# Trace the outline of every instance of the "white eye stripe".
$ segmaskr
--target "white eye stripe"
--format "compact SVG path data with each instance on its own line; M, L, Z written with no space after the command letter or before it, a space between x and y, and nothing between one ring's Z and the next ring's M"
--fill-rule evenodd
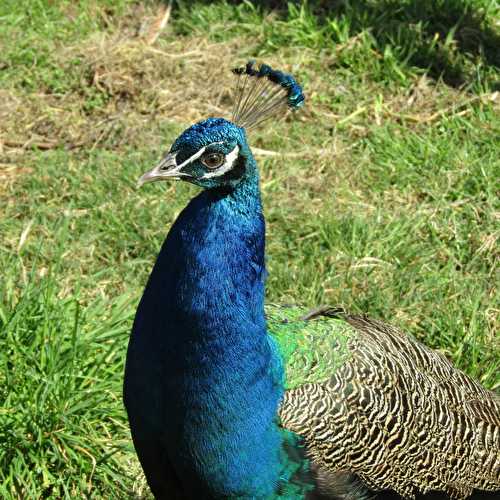
M234 163L238 157L239 153L239 147L237 144L234 149L226 155L224 164L212 172L207 173L200 179L205 179L222 176L227 172L233 168Z
M225 156L225 162L218 168L214 171L207 173L199 179L205 179L210 178L217 177L222 175L233 168L233 165L239 154L239 147L237 144L234 149ZM201 157L210 146L217 144L223 144L223 142L215 142L203 147L190 157L170 171L171 174L186 175L181 171L185 166ZM177 153L172 153L174 160ZM161 164L158 166L161 167Z
M192 162L196 160L200 157L201 157L208 147L213 145L216 144L222 144L222 142L215 142L203 147L194 154L179 165L175 168L178 170L182 169L183 167Z

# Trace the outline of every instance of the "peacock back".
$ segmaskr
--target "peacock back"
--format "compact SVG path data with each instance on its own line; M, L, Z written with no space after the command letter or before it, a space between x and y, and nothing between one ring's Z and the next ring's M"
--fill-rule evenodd
M393 490L406 498L414 498L417 494L437 490L444 491L452 498L467 498L475 488L493 491L500 488L500 405L497 396L454 367L444 356L430 349L396 328L361 316L351 316L338 309L322 309L309 314L302 308L269 306L266 310L269 331L278 345L286 367L285 395L280 408L280 417L282 426L303 437L308 454L322 479L325 494L334 494L339 485L335 475L348 471L354 474L372 491Z

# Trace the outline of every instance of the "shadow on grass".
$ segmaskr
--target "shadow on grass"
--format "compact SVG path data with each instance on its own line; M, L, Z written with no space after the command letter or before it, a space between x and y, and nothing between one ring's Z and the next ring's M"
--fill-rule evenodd
M353 35L363 30L370 30L382 51L386 45L394 45L400 47L399 56L410 64L427 70L430 76L443 79L447 84L457 87L469 83L471 68L467 67L467 62L488 66L500 69L500 33L493 28L487 17L487 12L463 0L417 0L403 1L399 0L357 1L349 2L339 1L329 2L324 0L311 3L311 7L324 23L328 23L332 17L345 16L350 19ZM500 81L495 81L496 87L500 86Z

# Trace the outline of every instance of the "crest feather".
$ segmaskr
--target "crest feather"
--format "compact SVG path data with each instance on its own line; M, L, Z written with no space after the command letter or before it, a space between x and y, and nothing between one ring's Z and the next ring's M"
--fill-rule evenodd
M262 64L259 69L254 68L255 61L251 60L243 67L233 69L233 73L238 75L235 104L233 111L232 122L239 126L248 129L252 128L275 115L282 114L288 109L296 110L303 105L305 99L301 87L291 75L272 69L269 65Z

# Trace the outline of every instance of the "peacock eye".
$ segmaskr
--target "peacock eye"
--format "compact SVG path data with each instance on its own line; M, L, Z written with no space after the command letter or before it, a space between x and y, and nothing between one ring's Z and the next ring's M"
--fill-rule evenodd
M224 163L225 157L222 153L210 152L212 153L207 153L202 156L201 158L201 162L209 169L215 169L220 167Z

